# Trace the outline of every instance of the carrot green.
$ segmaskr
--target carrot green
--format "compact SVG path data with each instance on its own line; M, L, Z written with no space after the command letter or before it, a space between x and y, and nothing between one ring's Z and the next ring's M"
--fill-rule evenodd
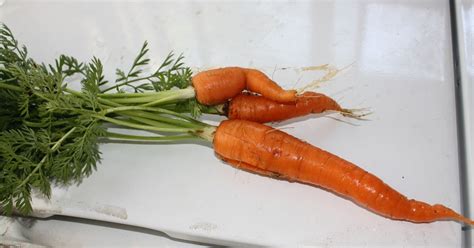
M187 112L196 117L203 112L213 112L212 107L207 107L196 102L191 84L191 69L183 64L183 56L175 57L171 52L159 67L148 75L144 75L144 68L149 64L146 41L128 71L116 70L116 81L110 82L104 77L104 68L100 59L94 57L89 63L83 63L70 56L62 55L51 65L36 62L28 56L27 48L19 44L8 27L4 25L0 29L0 212L10 214L16 211L24 215L32 212L31 199L32 190L36 189L47 197L51 196L51 183L68 184L80 181L94 171L100 159L99 143L107 139L165 142L187 139L199 138L208 125L180 112ZM111 132L107 127L147 130L151 133L147 136L131 135L121 131ZM71 87L78 80L81 86L80 91Z

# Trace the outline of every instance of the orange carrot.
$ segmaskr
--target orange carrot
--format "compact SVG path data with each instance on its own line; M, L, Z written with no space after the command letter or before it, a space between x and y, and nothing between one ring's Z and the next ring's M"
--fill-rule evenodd
M247 89L253 92L258 93L262 95L267 98L277 102L292 102L296 101L296 90L290 90L284 91L279 85L273 81L263 73L261 71L254 69L245 69L247 82Z
M342 195L376 213L392 219L404 220L418 223L423 222L432 222L440 220L454 220L474 225L474 221L466 218L452 210L442 205L431 205L417 200L409 199L386 184L380 179L366 171L347 161L278 130L258 123L241 120L228 120L222 122L215 132L213 141L215 152L226 161L236 167L266 176L277 177L292 181L296 181L310 184L328 189L338 194Z
M292 102L296 100L296 90L284 90L277 84L260 71L254 69L250 69L237 67L226 67L222 68L204 71L197 74L192 78L192 83L195 89L196 97L200 103L207 105L212 105L222 103L242 92L245 89L258 93L268 98L278 102Z
M245 93L240 94L230 100L227 109L227 117L230 119L236 119L247 120L261 123L286 120L292 118L307 115L313 113L322 113L326 111L337 111L346 114L350 114L349 110L341 108L337 102L331 98L323 94L312 92L306 92L298 96L296 102L292 103L278 103L262 96Z

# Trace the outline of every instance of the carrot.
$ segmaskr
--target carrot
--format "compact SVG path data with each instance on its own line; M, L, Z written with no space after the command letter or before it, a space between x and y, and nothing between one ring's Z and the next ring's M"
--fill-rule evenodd
M442 205L430 205L426 203L408 198L386 184L379 178L353 164L337 156L313 146L283 132L264 125L253 122L241 120L228 120L222 122L215 132L213 141L215 152L226 161L235 167L266 176L276 177L288 180L301 182L325 188L345 197L362 206L380 215L393 219L410 221L415 223L430 222L441 220L454 220L474 225L473 221Z
M342 113L343 115L355 117L360 117L363 115L355 115L352 110L344 109L333 99L323 94L312 92L306 92L301 95L297 96L296 102L292 103L278 103L262 96L254 95L255 94L242 93L230 100L226 109L226 114L229 119L239 119L252 121L261 123L286 120L292 118L303 116L313 113L322 113L326 111L336 111Z
M296 101L296 90L290 90L284 91L279 85L273 81L260 71L255 69L244 69L246 73L247 77L247 89L253 92L258 93L272 100L279 102L292 102Z
M195 89L196 97L199 102L206 105L212 105L222 103L242 92L245 89L258 93L272 100L279 102L294 102L296 99L296 90L284 90L277 84L260 71L255 69L251 69L238 67L226 67L224 68L214 69L201 72L195 75L192 79L192 83Z

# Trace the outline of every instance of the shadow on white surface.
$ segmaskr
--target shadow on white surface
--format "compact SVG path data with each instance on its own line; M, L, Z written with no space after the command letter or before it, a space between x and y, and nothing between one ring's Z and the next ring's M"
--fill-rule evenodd
M16 225L17 235L8 236L8 228L2 235L0 245L19 245L22 247L33 247L37 246L56 247L156 247L222 247L217 245L185 240L172 237L163 232L139 227L87 219L59 216L55 216L45 219L14 217L10 218L9 225Z

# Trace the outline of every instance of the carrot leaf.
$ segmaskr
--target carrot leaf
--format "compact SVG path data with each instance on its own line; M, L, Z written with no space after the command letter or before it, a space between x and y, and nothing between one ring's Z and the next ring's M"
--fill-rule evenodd
M27 49L19 44L8 27L2 24L0 30L0 213L12 214L14 212L28 214L32 212L31 197L33 188L46 197L51 197L51 185L79 182L92 173L100 162L99 142L110 138L124 140L149 141L163 142L200 137L201 131L209 126L173 109L162 109L157 105L186 101L190 98L194 100L194 91L190 86L191 70L182 63L183 55L175 59L171 52L155 72L143 77L144 67L150 62L146 55L148 50L146 41L127 73L121 70L116 70L117 78L114 82L107 81L104 74L104 67L100 59L94 57L86 64L70 56L60 55L52 65L39 63L28 57ZM67 79L78 77L82 87L79 91L71 89L67 83ZM140 136L123 133L128 129L136 129L150 132L150 136ZM121 130L115 133L107 131L108 126ZM191 114L195 115L199 108L195 107ZM115 88L116 93L104 93Z

